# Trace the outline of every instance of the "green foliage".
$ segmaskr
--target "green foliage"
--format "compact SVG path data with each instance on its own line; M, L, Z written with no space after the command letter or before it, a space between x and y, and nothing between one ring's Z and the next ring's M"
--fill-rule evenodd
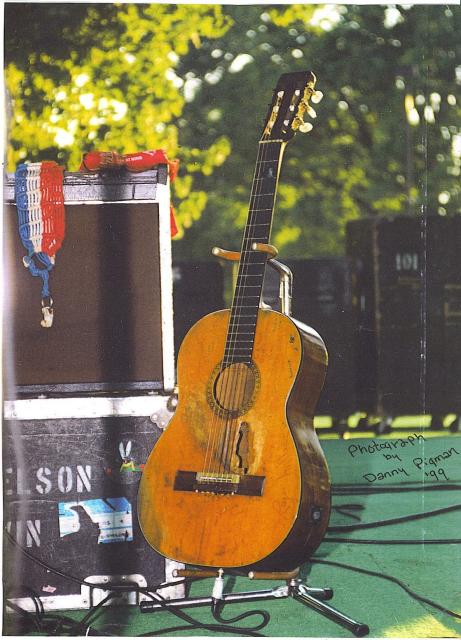
M346 221L365 215L439 213L447 216L461 212L461 144L459 90L461 81L460 8L452 6L224 5L6 3L5 36L6 83L12 103L8 157L10 171L19 159L55 159L75 170L85 150L111 148L123 152L162 147L182 161L174 193L183 234L174 250L183 257L207 257L213 244L238 248L246 213L257 148L268 101L280 73L311 68L318 76L318 87L325 93L312 134L297 136L286 151L277 204L273 239L286 257L342 254Z
M452 214L460 212L461 197L459 183L460 153L453 150L459 143L459 103L454 102L460 70L455 68L460 57L458 8L414 6L406 9L380 6L315 7L311 4L271 7L225 7L234 22L223 38L202 48L201 56L183 58L180 66L204 80L194 101L186 105L184 114L189 124L185 138L207 140L223 133L232 140L233 152L207 189L209 199L203 215L177 250L203 256L205 243L239 246L239 233L232 231L232 221L243 226L257 145L268 99L279 73L312 68L318 77L317 85L325 94L312 132L307 136L298 135L286 150L272 238L286 257L342 254L346 222L359 216L432 213ZM425 102L417 106L420 122L414 126L408 122L404 101L407 93ZM242 53L249 57L240 72L234 69ZM441 208L438 195L445 190L450 200ZM217 223L217 216L229 221Z
M201 172L209 176L215 167L223 163L230 150L229 141L223 136L210 142L208 150L193 144L179 149L177 120L184 108L183 81L175 72L180 57L200 48L202 39L209 40L223 36L230 23L218 6L196 5L166 5L104 4L85 5L9 4L6 13L7 35L6 48L6 86L11 99L13 115L9 124L8 164L11 171L20 160L54 159L77 171L83 154L90 149L114 149L123 153L146 149L165 148L171 157L179 156L188 172ZM178 183L182 201L179 211L186 225L199 216L206 201L206 193L194 191L193 181L184 179Z

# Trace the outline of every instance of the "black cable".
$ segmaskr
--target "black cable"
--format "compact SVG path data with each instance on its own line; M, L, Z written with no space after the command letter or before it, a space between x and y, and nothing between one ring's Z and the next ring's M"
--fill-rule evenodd
M76 621L62 614L56 614L49 612L44 612L40 615L40 619L37 619L37 613L35 616L28 611L17 605L9 599L7 599L7 606L16 612L21 614L23 618L29 622L33 622L35 627L38 632L45 632L49 635L61 635L65 624L68 628L67 630L70 634L74 629ZM40 599L40 606L43 610L43 604L41 601L39 596L30 596L35 603L34 598ZM49 626L51 622L55 622L53 626Z
M34 605L35 609L35 614L37 622L40 628L41 621L45 612L44 609L43 604L41 600L39 595L31 588L25 585L21 585L20 589L28 593Z
M127 584L119 585L114 585L91 583L85 580L63 572L44 562L30 553L14 539L8 531L4 529L4 533L7 539L18 548L27 558L51 572L63 578L76 583L94 588L100 588L105 590L109 587L111 591L134 591L148 595L151 599L155 599L150 592L177 585L192 581L183 579L168 583L164 583L146 588L140 588L136 585L131 586ZM261 636L254 629L258 629L267 624L268 620L262 626L258 626L254 628L239 627L234 631L231 626L221 625L207 625L213 630L229 631L232 633L242 633L242 631L250 635L254 635ZM158 601L169 611L181 617L178 610L168 607L167 601L158 594L154 594L158 597ZM181 611L186 621L193 625L198 625L198 628L209 628ZM87 615L94 612L95 606ZM96 608L103 605L99 603ZM199 580L202 578L197 578L194 580ZM253 612L248 612L249 615Z
M392 545L395 544L400 544L404 545L409 544L461 544L461 539L395 539L373 540L344 538L326 537L321 542L340 543L365 544Z
M189 625L189 624L172 627L164 628L153 632L149 632L141 634L136 637L145 637L161 635L178 631L189 630L193 628L203 628L202 622L195 625ZM233 633L238 635L242 635L242 630L238 628L228 627L224 625L218 625L209 624L206 628L212 631L223 631ZM246 635L257 637L265 637L264 634L260 634L256 632L248 632L247 630Z
M119 585L103 583L100 584L89 582L81 578L76 577L71 574L65 573L46 563L29 552L4 528L3 532L6 538L21 551L23 555L46 570L72 582L82 585L88 586L92 588L99 588L107 591L109 587L113 591L115 590L125 592L128 590L135 590L126 583ZM145 587L145 589L149 589L153 591L162 589L186 583L189 579L180 579L173 582L163 583L156 585ZM194 578L194 580L200 580L205 578Z
M8 606L16 612L20 614L27 622L32 622L38 632L42 631L40 623L33 614L12 602L8 602Z
M218 622L226 624L233 624L238 622L251 616L258 615L262 617L262 620L260 624L253 627L252 628L253 631L257 631L265 627L269 623L270 619L270 614L266 611L261 609L257 609L250 611L248 611L231 618L224 618L221 614L222 609L224 605L224 602L219 602L214 606L212 606L212 615ZM243 630L247 630L247 628L242 628Z
M361 511L365 509L364 505L358 504L342 504L340 505L332 505L332 510L340 514L351 518L356 520L360 522L360 516L350 513L351 510L357 511Z
M378 486L362 485L336 484L332 485L331 489L333 495L368 495L384 493L388 493L440 491L444 491L461 490L461 484L433 484L429 485L422 483L416 486L412 485L392 486Z
M393 576L354 566L343 563L315 558L311 558L309 562L318 564L322 564L344 568L364 574L369 575L387 580L396 584L408 593L412 597L417 600L425 603L434 608L455 618L461 619L461 615L456 613L429 599L416 593L401 581Z
M155 598L150 592L135 585L110 585L111 590L125 591L130 590L145 594L152 599L159 601L162 607L186 621L188 625L180 628L205 628L213 631L220 630L235 633L245 632L250 635L263 636L255 632L268 624L270 617L268 613L262 610L257 610L243 614L232 619L227 620L221 619L226 625L208 625L194 619L183 612L168 606L167 601L159 594L155 594ZM329 527L328 531L346 531L376 527L433 516L460 509L461 504L457 504L431 511L379 521L352 525ZM393 581L400 586L412 596L450 615L461 618L460 616L413 592L396 578L349 565L316 559L311 559L312 562L331 564ZM355 540L344 538L324 538L324 542L342 542L360 544L455 544L461 541L456 539L434 540ZM31 554L14 539L9 532L5 531L6 538L21 550L24 555L44 568L68 580L95 588L103 588L107 590L107 584L98 585L62 572L37 558ZM36 611L36 617L9 601L8 606L20 613L30 621L34 622L36 628L40 631L40 618L43 614L43 605L39 597L34 594L30 596L33 600ZM68 625L80 626L85 622L107 601L117 595L112 593L91 609L79 623L63 616L53 616L61 621L61 631L63 622ZM229 623L237 621L256 613L263 616L263 620L261 624L255 627L230 627ZM179 580L171 583L164 583L148 588L152 590L161 589L187 582L186 580ZM341 508L357 508L361 505L340 505L335 509L340 512ZM168 630L158 630L157 632L142 634L146 636L166 633ZM41 613L39 611L36 598L40 601ZM400 489L398 490L417 490L413 488ZM433 485L430 489L438 489L437 485ZM346 513L344 515L355 516ZM460 488L455 486L450 488Z
M76 635L84 635L84 630L89 629L94 620L91 620L96 614L101 612L102 607L108 602L113 599L118 597L118 594L114 593L109 593L106 597L101 600L98 604L93 606L88 612L76 625ZM130 588L132 589L132 585Z
M327 531L332 532L338 532L353 531L359 529L364 529L390 525L438 515L461 509L461 504L456 504L426 512L397 517L389 519L371 522L348 525L341 525L330 527L328 527Z
M227 624L218 624L218 625L201 622L193 618L177 607L171 607L168 605L168 601L159 594L151 592L147 590L140 590L151 599L158 602L162 608L183 620L191 626L186 628L201 628L213 631L221 631L247 635L259 637L264 637L264 635L256 632L268 624L270 618L269 613L267 621L255 627L233 627ZM157 632L153 632L145 635L155 635ZM247 612L247 615L251 615L253 612Z

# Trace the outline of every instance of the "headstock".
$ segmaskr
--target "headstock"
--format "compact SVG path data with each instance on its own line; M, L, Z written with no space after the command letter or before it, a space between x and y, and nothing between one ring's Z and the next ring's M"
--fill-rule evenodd
M303 117L305 113L312 118L316 118L316 113L309 102L318 103L324 95L319 91L315 90L316 77L311 71L282 74L277 82L266 118L261 141L276 140L289 141L297 130L306 133L313 129L313 124L304 121Z

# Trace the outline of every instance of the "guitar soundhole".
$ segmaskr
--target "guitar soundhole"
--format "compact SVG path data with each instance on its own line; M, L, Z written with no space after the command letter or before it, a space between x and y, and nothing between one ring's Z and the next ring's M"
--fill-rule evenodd
M208 391L208 399L213 409L231 416L239 416L246 412L252 404L257 390L259 386L259 373L254 363L233 363L222 369L221 362L215 369L211 378Z

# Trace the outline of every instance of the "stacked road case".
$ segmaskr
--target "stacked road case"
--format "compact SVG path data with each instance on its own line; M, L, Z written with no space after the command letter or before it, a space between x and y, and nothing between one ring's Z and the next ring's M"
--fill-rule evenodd
M141 174L115 173L100 175L65 173L66 236L51 277L55 316L51 329L40 327L40 286L22 265L23 249L18 235L13 176L9 177L5 186L4 233L4 427L3 446L5 546L4 595L27 610L35 610L30 594L39 595L46 609L91 607L104 597L106 590L90 586L118 584L154 586L169 579L176 564L165 560L147 545L139 528L136 510L137 485L147 456L174 411L174 354L169 184L167 167L163 165ZM123 597L127 603L137 603L139 596L134 589ZM182 595L178 586L161 592L168 597Z
M387 420L398 415L433 414L433 426L439 425L440 415L461 413L461 220L458 215L447 219L436 215L423 217L400 216L395 218L364 219L350 222L347 227L347 253L353 265L354 278L353 295L356 328L357 409L383 417Z

